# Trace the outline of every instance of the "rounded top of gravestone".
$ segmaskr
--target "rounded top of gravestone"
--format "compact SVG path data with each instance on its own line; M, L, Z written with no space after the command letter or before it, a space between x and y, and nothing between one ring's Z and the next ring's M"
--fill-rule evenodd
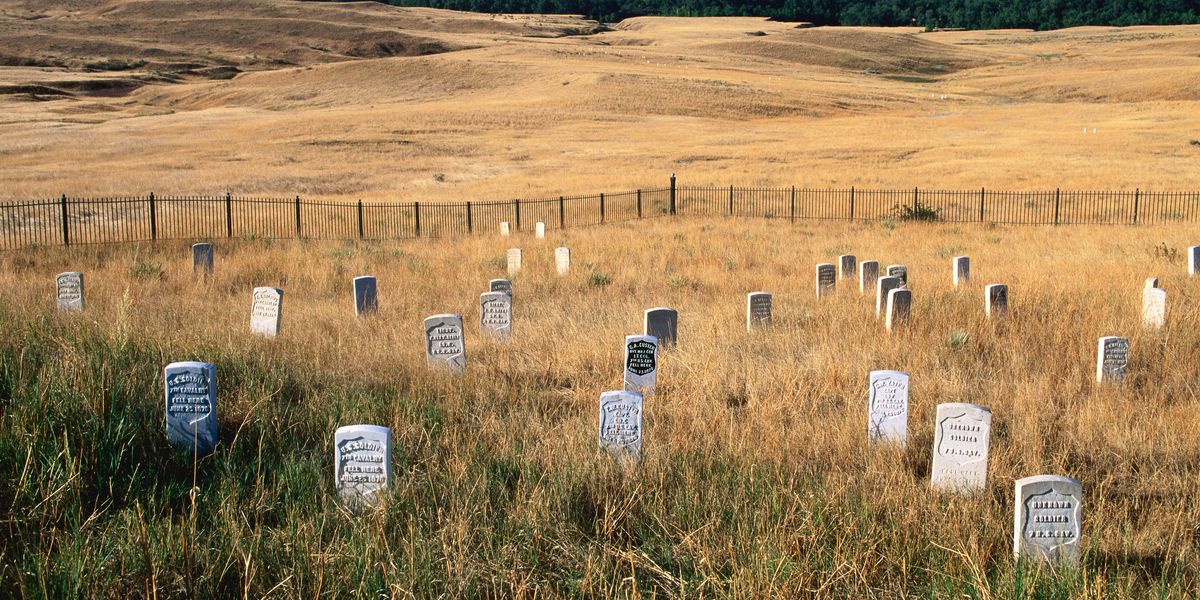
M636 334L625 336L626 345L635 342L644 341L651 342L657 344L658 340L657 336L650 335Z
M753 291L755 292L750 292L746 295L750 297L759 296L771 296L771 292L761 291Z
M606 391L601 393L601 401L639 400L638 401L643 400L643 395L637 392L626 390L616 390L612 391Z
M835 265L831 263L818 263L816 266L817 269L820 269L824 267L835 267Z
M991 410L984 406L971 403L953 402L948 403L941 403L936 406L938 410L946 409L947 410L962 410L981 411L990 414Z
M1063 483L1072 485L1082 487L1081 483L1077 480L1064 476L1048 474L1027 477L1016 480L1015 484L1019 488L1032 484L1043 483Z
M1104 336L1098 339L1101 344L1106 343L1110 341L1121 340L1128 341L1127 339L1121 336Z
M173 370L192 369L196 370L211 369L215 368L213 364L199 361L182 361L168 364L165 368L167 370Z
M253 292L257 294L258 292L265 291L269 291L282 295L282 289L268 286L262 286L253 288Z
M453 314L448 313L444 314L439 314L430 316L425 319L425 323L431 323L436 321L455 320L461 320L462 318L460 314Z
M871 378L882 377L887 376L907 379L910 377L907 373L896 370L872 370L869 374Z
M668 307L656 307L654 308L646 309L645 313L649 314L650 313L656 313L660 312L671 313L677 313L676 309Z
M507 300L512 297L506 292L502 291L488 291L480 294L480 301L496 299L502 299Z
M340 437L344 435L355 433L367 433L382 436L386 436L390 434L390 428L383 426L368 424L356 424L338 427L335 432L335 437Z
M74 271L69 272L63 272L56 275L56 279L58 278L69 277L82 276L82 272Z
M376 279L376 277L372 275L361 275L363 276L358 276L354 278L354 281L364 280L368 280L368 279L372 280Z
M210 247L214 244L210 243L196 243L191 247L195 248L199 248Z

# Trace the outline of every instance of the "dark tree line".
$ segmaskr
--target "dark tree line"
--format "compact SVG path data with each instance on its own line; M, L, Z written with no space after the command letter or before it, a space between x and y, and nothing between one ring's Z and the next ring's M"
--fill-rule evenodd
M762 16L784 21L804 21L822 24L895 26L900 25L973 29L1018 28L1051 29L1087 25L1183 24L1200 23L1200 0L385 0L392 5L423 6L489 13L581 14L603 22L614 22L628 17L649 15L672 16Z

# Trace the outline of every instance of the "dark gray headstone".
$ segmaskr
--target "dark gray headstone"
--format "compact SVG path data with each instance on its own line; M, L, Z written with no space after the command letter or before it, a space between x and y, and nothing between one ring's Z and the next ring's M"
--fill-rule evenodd
M1099 338L1097 354L1097 383L1114 382L1120 382L1125 379L1128 368L1128 356L1131 344L1127 338L1116 336L1106 336Z
M489 283L489 291L496 292L502 292L507 293L510 297L513 295L511 279L492 279Z
M888 300L886 320L886 329L890 331L908 322L910 317L912 293L911 290L902 288L891 290L888 295Z
M678 313L674 308L658 307L644 311L644 335L654 336L658 339L661 347L670 347L676 345L677 341Z
M970 284L970 259L966 256L957 256L952 259L952 281L955 288Z
M212 451L218 440L217 405L217 384L215 366L207 363L190 361L171 363L164 370L165 392L165 414L167 438L169 443L180 448L193 449L200 454L206 454Z
M821 298L833 293L836 289L837 273L835 265L828 263L817 264L815 270L815 286L817 298Z
M991 284L985 287L985 315L990 318L994 316L1002 316L1007 313L1008 305L1008 287L1004 284Z
M208 274L212 273L214 269L214 248L212 243L197 243L192 246L193 270L197 272Z
M747 295L747 327L748 331L752 331L757 328L765 327L771 325L772 315L772 296L769 292L752 292Z
M870 261L864 261L859 264L859 283L860 293L865 293L867 289L876 284L878 278L879 268L879 263L872 260Z
M377 311L378 307L377 298L377 282L375 276L358 276L353 281L355 312L357 317L362 317Z

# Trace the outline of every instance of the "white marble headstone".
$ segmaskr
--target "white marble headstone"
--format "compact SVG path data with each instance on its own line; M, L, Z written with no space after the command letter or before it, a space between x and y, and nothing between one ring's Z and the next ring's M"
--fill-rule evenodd
M1081 552L1082 486L1079 481L1058 475L1037 475L1016 480L1015 485L1013 547L1015 559L1019 560L1026 559L1058 566L1074 566L1078 564Z
M65 272L57 275L55 280L56 284L57 309L62 312L78 312L84 310L84 274L80 272Z
M383 493L390 487L392 480L392 468L391 464L392 446L391 432L389 428L375 425L360 424L340 427L334 433L334 459L336 488L340 502L349 509L362 509L380 505Z
M868 441L873 442L886 442L898 444L902 446L906 443L907 433L909 386L909 375L903 372L891 370L876 370L869 373L868 420Z
M1124 380L1128 369L1128 357L1130 346L1128 338L1116 336L1106 336L1099 338L1097 350L1097 366L1096 377L1098 383L1110 382L1120 382Z
M988 408L970 403L945 403L937 405L931 476L931 486L936 489L959 491L970 491L984 489L987 477L990 431L992 414Z
M904 265L897 264L893 265L889 265L886 270L887 275L889 276L898 278L900 282L900 287L907 287L908 279L907 280L908 272L908 268Z
M843 285L854 278L857 273L857 259L855 255L839 255L837 265L838 273L838 280L843 282Z
M557 274L561 276L569 274L571 261L571 255L569 247L560 247L555 249L555 261Z
M503 341L509 341L512 331L512 297L503 291L482 293L480 297L480 325L482 334Z
M675 309L664 307L657 307L644 311L644 325L643 334L656 337L659 341L660 347L670 347L676 345L677 341L678 314Z
M507 271L510 276L514 276L521 270L522 264L522 251L518 248L508 249L506 256L507 260Z
M985 287L985 315L989 318L1002 316L1007 313L1008 305L1008 289L1006 284L990 284Z
M176 447L191 449L200 454L206 454L212 451L218 440L217 405L217 384L215 366L207 363L190 361L171 363L164 368L165 396L165 421L168 442Z
M375 276L360 276L353 279L355 313L359 318L375 312L378 308L377 297L377 282Z
M957 256L952 259L952 281L955 288L970 284L970 259L966 256Z
M512 289L512 282L508 279L493 279L489 281L489 290L493 292L503 292L509 294L510 298L513 294Z
M500 234L502 237L506 237L510 236L510 225L508 221L503 221L499 223L500 230Z
M658 341L656 337L644 335L631 335L625 337L624 364L624 386L626 390L647 394L653 393L656 387L658 356Z
M752 292L747 294L747 330L752 331L757 328L765 327L770 325L772 318L772 297L771 293L759 291L760 292Z
M599 410L599 446L615 456L627 455L638 461L641 457L643 442L643 397L641 393L625 390L603 392L600 397Z
M1157 329L1161 328L1165 325L1166 291L1156 287L1147 287L1143 289L1143 326L1148 328Z
M540 221L535 223L535 237L538 239L545 239L545 223Z
M864 293L875 284L878 278L879 269L879 265L878 261L862 261L859 265L859 283L860 293Z
M282 290L270 287L256 287L253 291L250 327L252 333L271 338L278 336L282 313Z
M886 321L886 329L890 331L908 322L910 317L912 292L907 289L902 288L891 290L888 295L888 299Z
M832 293L836 290L837 273L835 265L828 263L822 263L815 266L815 283L816 295L819 299Z
M1160 286L1159 277L1150 277L1145 280L1144 287L1147 288L1159 288Z
M428 317L424 321L424 326L427 345L427 361L430 366L444 368L457 373L464 371L467 363L463 322L461 315L455 314L440 314Z
M890 292L900 287L900 282L898 278L889 276L877 277L876 284L876 313L877 317L883 317L885 313Z
M1200 274L1200 245L1187 247L1187 255L1188 273L1191 277Z
M212 243L197 243L192 246L193 270L207 274L212 273L214 269L214 248Z

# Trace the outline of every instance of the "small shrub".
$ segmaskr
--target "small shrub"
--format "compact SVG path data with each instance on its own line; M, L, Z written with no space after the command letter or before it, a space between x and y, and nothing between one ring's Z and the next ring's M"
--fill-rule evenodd
M955 351L961 350L966 344L969 338L969 335L966 331L958 329L951 330L949 341L950 348Z
M881 227L888 230L894 230L897 224L895 220L887 219L880 222Z
M1189 144L1193 146L1200 146L1200 140L1199 140L1194 139L1189 141Z
M672 276L668 281L668 285L671 289L676 290L690 289L692 291L698 291L701 283L689 277L681 275L676 276Z
M907 221L923 221L930 222L939 220L939 214L940 210L931 206L917 201L913 205L903 204L897 204L894 208L895 217L900 220Z
M587 280L588 285L594 287L603 287L609 285L612 281L611 277L605 273L597 271L593 271L589 273Z
M1165 242L1149 247L1149 253L1153 259L1161 259L1166 261L1171 264L1177 263L1180 259L1180 255L1178 249L1173 247L1169 247Z
M728 271L732 271L736 270L738 263L734 260L730 258L725 258L725 269Z
M136 279L144 281L162 279L164 272L159 264L147 259L139 259L129 267L129 274Z
M483 261L483 267L491 269L507 269L507 258L503 256L500 257L492 257Z
M936 255L940 258L950 258L962 254L966 251L966 247L956 246L949 247L944 247L937 250Z

